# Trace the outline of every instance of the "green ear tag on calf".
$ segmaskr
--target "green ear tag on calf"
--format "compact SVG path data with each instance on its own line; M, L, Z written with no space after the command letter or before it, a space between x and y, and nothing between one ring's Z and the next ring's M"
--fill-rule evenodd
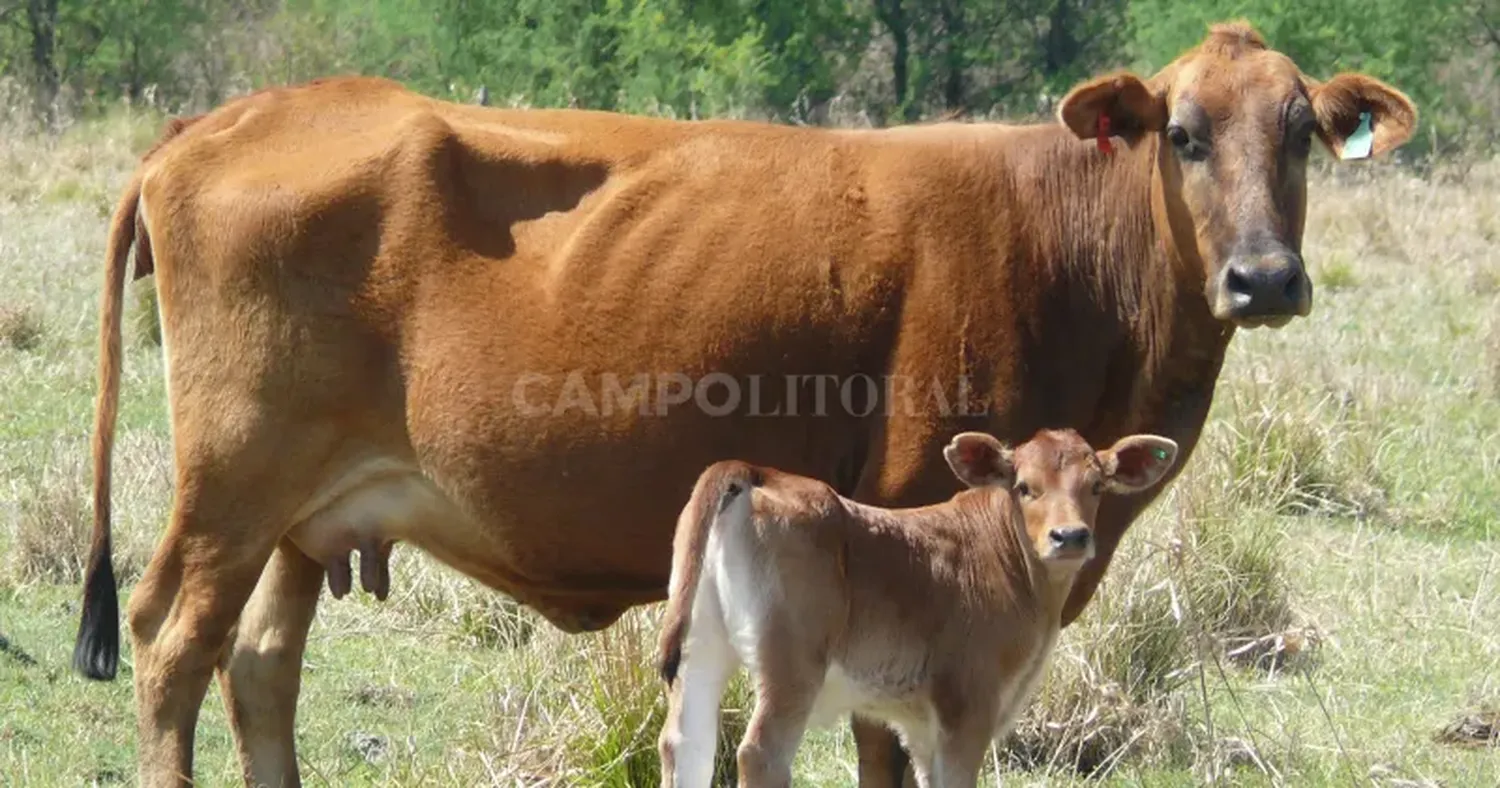
M1155 458L1159 460L1165 460L1167 456L1166 450L1161 448L1155 448L1153 451Z
M1345 160L1366 158L1370 156L1373 142L1373 133L1371 127L1371 112L1365 111L1360 114L1360 125L1346 139L1341 151L1341 159Z

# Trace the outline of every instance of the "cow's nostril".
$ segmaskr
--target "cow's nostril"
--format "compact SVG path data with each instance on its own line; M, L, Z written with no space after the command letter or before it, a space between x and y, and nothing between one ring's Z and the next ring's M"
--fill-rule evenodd
M1302 285L1302 273L1293 267L1287 276L1283 292L1288 301L1294 302L1298 300Z
M1250 296L1252 291L1252 285L1248 277L1235 267L1231 266L1225 271L1224 287L1227 292L1235 295Z

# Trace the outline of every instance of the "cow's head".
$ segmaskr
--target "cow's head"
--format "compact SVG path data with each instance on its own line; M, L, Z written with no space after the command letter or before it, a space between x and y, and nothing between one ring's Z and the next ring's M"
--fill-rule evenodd
M1074 430L1044 430L1013 449L984 432L966 432L956 435L944 449L944 456L956 476L969 487L997 486L1005 488L1013 498L1025 539L1045 563L1063 565L1073 571L1094 554L1093 527L1103 494L1139 492L1157 483L1174 464L1179 451L1176 442L1155 435L1133 435L1121 439L1108 449L1096 451Z
M1305 76L1288 57L1271 49L1247 23L1215 25L1202 43L1147 80L1123 71L1093 79L1071 89L1059 105L1059 120L1081 138L1096 139L1101 127L1130 141L1156 140L1158 182L1152 209L1164 214L1180 255L1190 262L1201 262L1206 277L1205 292L1214 317L1243 326L1280 326L1311 311L1312 287L1300 256L1305 214L1306 163L1315 134L1336 157L1353 158L1382 155L1409 140L1418 117L1413 103L1398 90L1363 74L1343 73L1324 83Z

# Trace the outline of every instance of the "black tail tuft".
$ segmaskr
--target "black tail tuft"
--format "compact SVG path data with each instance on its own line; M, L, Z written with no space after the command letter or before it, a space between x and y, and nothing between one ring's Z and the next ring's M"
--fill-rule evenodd
M663 655L659 663L659 673L664 682L669 686L674 683L679 671L681 660L681 650L680 646L671 649Z
M100 564L87 573L80 625L73 655L73 668L88 679L106 681L114 679L117 671L119 652L118 598L111 560L107 548Z

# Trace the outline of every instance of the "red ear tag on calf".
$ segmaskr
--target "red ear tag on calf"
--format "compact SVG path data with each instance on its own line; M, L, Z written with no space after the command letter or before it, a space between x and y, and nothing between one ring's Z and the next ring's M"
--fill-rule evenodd
M1110 121L1107 115L1102 113L1098 116L1097 139L1097 145L1100 151L1107 155L1112 154L1112 144L1110 138Z

